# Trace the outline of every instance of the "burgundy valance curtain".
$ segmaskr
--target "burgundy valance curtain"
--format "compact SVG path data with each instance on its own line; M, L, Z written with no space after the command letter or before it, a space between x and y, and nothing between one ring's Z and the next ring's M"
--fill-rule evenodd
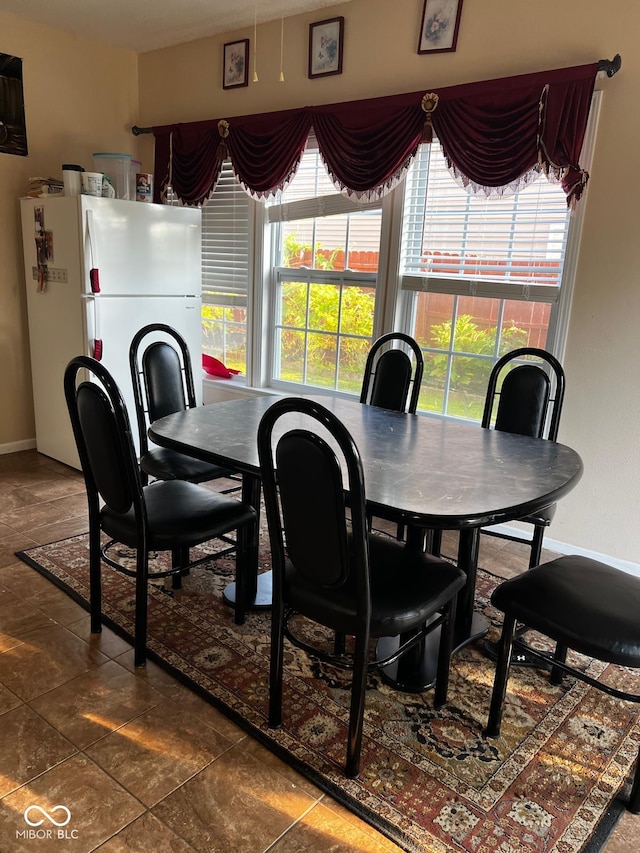
M433 132L438 137L450 170L465 184L488 193L516 186L542 170L561 181L570 206L581 197L588 178L579 161L598 64L588 65L372 99L252 115L154 127L155 145L155 201L160 201L169 185L185 204L202 204L214 189L225 158L229 155L235 172L246 190L258 197L267 196L284 187L296 171L310 131L314 131L322 158L338 189L362 199L385 193L404 173L422 141L430 141Z

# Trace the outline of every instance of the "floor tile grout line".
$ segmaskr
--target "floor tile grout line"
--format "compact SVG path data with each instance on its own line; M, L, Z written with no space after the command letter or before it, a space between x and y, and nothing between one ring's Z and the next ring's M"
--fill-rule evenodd
M288 834L297 826L303 822L304 820L320 802L318 798L294 821L272 842L261 853L270 853L283 838Z

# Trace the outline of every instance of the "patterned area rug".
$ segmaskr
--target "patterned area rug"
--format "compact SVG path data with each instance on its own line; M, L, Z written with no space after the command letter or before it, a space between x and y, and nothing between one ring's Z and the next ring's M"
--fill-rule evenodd
M622 808L619 795L632 766L640 738L633 707L570 679L560 688L550 686L546 677L536 670L520 668L513 672L500 740L483 739L494 667L474 645L462 650L453 660L448 705L438 713L433 711L431 691L418 695L401 693L384 684L376 673L370 677L360 778L348 781L341 772L345 756L349 693L348 674L317 662L287 644L283 728L271 731L267 725L269 642L269 612L250 612L244 626L235 626L230 609L221 601L221 592L234 574L234 561L227 558L194 569L176 594L158 583L149 589L149 657L169 669L309 778L408 851L424 853L574 853L600 850ZM80 536L18 554L83 604L88 600L88 536ZM102 572L105 622L130 638L133 632L134 595L133 580L105 567ZM498 578L479 571L477 605L495 624L499 621L487 601ZM622 687L630 674L610 666L605 676ZM600 674L604 666L583 659L592 675ZM261 568L269 568L269 553L262 547Z

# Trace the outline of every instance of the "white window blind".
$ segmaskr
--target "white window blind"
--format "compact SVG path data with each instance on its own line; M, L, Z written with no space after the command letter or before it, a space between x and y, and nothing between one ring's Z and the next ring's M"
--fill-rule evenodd
M447 169L439 143L435 139L432 144L422 146L408 176L404 213L401 263L402 287L406 290L461 294L552 302L557 299L563 270L569 219L565 195L560 185L549 182L544 176L513 194L487 197L470 194L453 179Z
M254 202L241 187L234 174L229 161L225 161L220 178L211 197L202 208L202 295L204 303L226 306L246 308L252 269L252 245Z
M320 217L328 217L357 211L381 209L381 201L366 203L357 203L340 194L322 196L274 204L268 208L268 223L299 220Z
M294 177L289 184L267 208L268 223L283 222L335 216L366 210L380 210L381 202L360 203L350 199L345 195L337 193L315 144L315 139L312 134L302 155L299 167Z

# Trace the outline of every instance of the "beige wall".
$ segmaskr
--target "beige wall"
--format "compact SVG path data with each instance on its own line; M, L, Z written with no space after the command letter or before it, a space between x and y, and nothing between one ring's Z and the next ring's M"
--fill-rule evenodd
M568 377L568 392L560 438L582 453L586 472L578 488L560 504L549 538L635 563L640 563L640 361L638 342L640 319L640 257L636 248L640 231L640 209L635 180L640 124L637 100L640 89L640 65L635 44L640 27L640 5L623 0L609 0L604 18L601 0L538 0L533 4L508 0L465 0L457 52L420 56L415 52L423 0L352 0L315 14L285 20L284 83L278 83L280 48L280 22L258 27L257 60L259 83L225 92L220 85L222 43L253 36L252 28L144 55L140 59L140 123L156 124L212 118L425 89L465 82L585 63L621 53L624 67L616 77L597 82L605 91L591 179L565 365ZM308 24L312 21L337 15L346 17L343 75L314 80L307 79Z
M259 83L227 92L221 89L222 44L229 40L254 36L251 28L143 55L139 59L139 111L136 115L136 58L27 24L0 13L1 50L24 57L30 156L25 160L0 154L0 298L2 306L3 404L0 443L32 437L20 254L17 248L17 198L27 175L56 169L64 159L84 159L99 145L102 149L134 151L126 127L203 119L403 92L590 62L621 53L624 67L615 78L598 82L604 96L589 193L565 363L569 389L559 438L582 453L586 473L576 490L561 502L549 538L625 561L640 563L640 360L638 338L640 315L640 254L636 249L640 227L637 182L640 74L636 45L640 24L640 4L618 0L559 0L465 0L457 52L418 56L415 50L423 0L353 0L315 14L285 20L285 83L278 83L280 22L259 26L257 60ZM340 14L346 17L343 75L307 80L308 23ZM149 137L139 139L141 159L149 164L153 145ZM102 91L98 110L90 113L84 96Z
M0 449L17 449L34 438L34 429L21 238L19 228L19 197L25 194L31 176L52 176L61 178L61 164L67 162L83 164L90 169L92 152L98 150L134 152L136 143L129 130L138 117L138 61L135 53L114 50L51 28L33 24L13 15L0 13L0 51L23 59L24 91L29 155L25 158L0 153L0 400Z
M585 476L573 493L562 501L548 538L640 564L640 351L638 331L640 327L640 205L636 179L640 134L640 63L636 45L640 24L640 5L626 0L609 0L603 13L602 0L538 0L534 3L510 0L465 0L457 52L419 56L415 51L423 0L353 0L315 14L285 20L285 83L278 83L280 23L259 26L257 60L259 83L226 92L220 87L223 42L253 36L252 28L144 55L140 59L141 124L171 123L383 95L586 63L621 53L624 67L616 77L597 82L605 90L591 178L565 364L568 377L568 391L560 439L580 451L585 464ZM344 74L312 81L307 78L308 23L341 14L345 17Z

